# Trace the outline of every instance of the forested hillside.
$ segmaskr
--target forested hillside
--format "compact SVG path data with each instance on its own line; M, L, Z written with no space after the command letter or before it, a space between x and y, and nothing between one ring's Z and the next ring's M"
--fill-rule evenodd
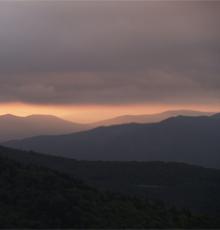
M80 181L71 177L48 169L31 166L24 166L11 160L0 158L0 219L0 224L1 228L162 228L166 227L171 228L212 227L216 227L219 223L207 217L201 216L195 216L186 210L179 211L174 208L166 208L162 203L158 203L145 200L137 199L109 193L100 192L87 186Z
M32 165L49 168L81 179L91 186L106 191L110 191L127 195L135 196L142 198L161 200L169 207L173 206L190 209L192 212L200 214L220 215L220 199L219 195L220 191L220 170L210 169L197 166L180 163L172 162L167 163L163 162L104 162L100 161L96 162L84 161L80 161L31 152L27 152L8 148L0 147L0 156L9 158L15 160L25 166Z

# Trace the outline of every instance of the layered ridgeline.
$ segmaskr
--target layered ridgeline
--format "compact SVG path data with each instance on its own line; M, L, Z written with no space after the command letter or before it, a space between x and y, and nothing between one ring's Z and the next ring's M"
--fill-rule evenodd
M42 136L4 143L7 146L27 150L32 150L40 152L82 160L102 160L113 161L117 160L124 161L158 161L175 161L195 164L208 167L220 168L220 114L211 116L191 117L181 116L170 118L159 123L149 124L133 124L119 125L107 127L102 127L83 132L65 135L51 136Z
M95 123L87 124L81 124L72 122L59 118L55 116L47 115L34 115L23 117L15 116L10 114L0 115L0 142L9 140L26 138L41 135L57 135L71 133L86 130L100 126L108 126L114 124L121 124L134 122L139 123L148 123L161 121L169 117L180 115L187 115L198 116L203 114L209 114L209 113L193 111L184 110L180 110L176 111L168 111L160 114L144 115L132 116L134 115L118 117L111 119Z
M163 162L125 162L77 161L73 159L68 159L30 152L28 152L0 147L0 156L9 158L19 162L25 165L35 165L52 169L81 179L91 186L110 191L127 195L136 196L140 198L147 198L151 200L161 200L169 207L174 206L180 208L189 209L195 213L202 215L220 216L220 182L220 170L206 168L180 163L171 162L167 163Z
M1 207L0 214L0 224L1 228L94 228L212 228L220 226L218 218L197 215L193 214L186 210L178 210L174 208L169 208L165 206L160 202L156 202L144 199L134 198L122 195L118 195L107 192L102 192L88 186L83 183L79 180L65 174L49 169L37 166L32 163L21 164L2 155L12 155L17 152L14 150L0 148L1 152L0 161L0 179L1 183L0 196L0 203Z
M5 114L7 115L1 115L0 118L0 141L4 141L29 137L40 135L41 135L63 134L67 133L80 131L88 129L88 126L86 125L74 123L61 119L55 116L47 115L33 115L25 117L20 117L9 114Z
M172 111L167 111L160 113L151 114L135 115L125 115L101 121L98 122L93 124L94 127L102 126L106 126L122 124L135 123L154 123L162 121L171 117L180 116L180 115L185 116L194 116L192 117L201 116L209 116L215 113L210 112L204 112L189 110L170 110Z

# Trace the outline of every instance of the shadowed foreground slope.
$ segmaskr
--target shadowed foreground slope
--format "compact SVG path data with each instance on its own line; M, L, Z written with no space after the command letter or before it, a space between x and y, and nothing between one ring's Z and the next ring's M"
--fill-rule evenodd
M192 216L189 211L179 211L173 208L169 209L165 208L161 203L156 203L109 193L100 192L69 176L47 169L31 166L25 166L8 159L0 158L0 181L1 185L0 192L0 226L3 228L126 228L146 228L183 227L187 228L192 227L217 227L218 223L206 217Z
M163 162L103 162L77 161L72 159L68 159L41 154L0 147L0 156L12 159L26 166L31 164L52 169L81 179L91 186L103 190L111 191L127 195L135 196L142 198L161 200L168 206L176 206L176 207L189 209L195 213L212 215L216 216L220 215L220 199L219 195L220 191L220 170L211 169L180 163L171 162L167 163Z

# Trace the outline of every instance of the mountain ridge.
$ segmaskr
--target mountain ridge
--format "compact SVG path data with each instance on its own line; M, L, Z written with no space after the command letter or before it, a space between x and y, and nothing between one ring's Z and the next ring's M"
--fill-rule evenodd
M118 118L118 117L109 120L99 121L101 122L83 124L74 122L60 118L56 116L47 114L34 114L26 116L19 116L11 114L6 114L0 115L0 128L2 131L0 134L0 142L8 141L18 139L22 139L36 136L47 135L59 135L72 133L79 132L96 128L95 127L116 125L132 123L146 123L146 124L159 122L173 116L189 114L196 116L207 114L211 115L212 113L201 112L197 111L185 110L174 110L172 111L166 111L162 113L147 115L126 115Z
M108 126L117 124L136 123L156 123L171 117L182 115L187 116L198 116L205 115L207 116L212 115L215 113L213 112L206 112L191 110L170 110L159 113L148 114L134 115L129 115L129 114L116 117L109 119L108 119L94 123L96 127L97 126L103 126L101 125Z
M177 161L201 165L207 167L220 168L220 144L219 142L220 132L219 128L220 124L220 120L214 116L187 117L182 116L170 118L158 123L150 124L135 124L137 123L117 125L106 127L100 127L83 132L54 136L40 136L26 139L19 141L11 141L3 144L7 146L28 150L33 150L39 152L84 160L93 160L128 161L132 160L141 161L155 161L159 160L166 161Z
M24 117L17 116L10 114L0 115L0 127L1 131L0 136L0 141L5 141L13 139L20 139L38 135L61 134L80 131L82 130L89 129L87 125L70 122L52 115L32 115Z

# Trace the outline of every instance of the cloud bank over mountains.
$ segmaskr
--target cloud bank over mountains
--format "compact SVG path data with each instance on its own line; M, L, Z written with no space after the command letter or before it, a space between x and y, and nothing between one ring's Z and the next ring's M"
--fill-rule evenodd
M159 103L177 104L186 103L218 103L220 96L220 68L219 64L220 56L220 32L219 28L220 14L220 3L212 1L208 2L197 1L175 2L113 2L107 1L99 2L25 2L0 2L0 9L0 102L21 102L37 104L116 104Z

